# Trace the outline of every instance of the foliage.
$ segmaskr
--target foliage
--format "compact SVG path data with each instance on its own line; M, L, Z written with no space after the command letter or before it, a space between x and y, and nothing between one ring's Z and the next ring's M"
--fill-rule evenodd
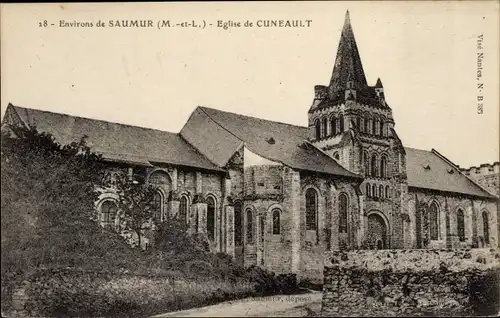
M26 128L12 126L12 133L2 130L1 157L1 257L2 305L8 300L11 288L28 273L43 267L81 267L105 269L125 269L134 270L148 266L140 253L130 248L121 237L98 226L95 220L94 203L97 197L96 188L101 187L105 168L97 155L91 153L85 142L85 138L62 147L50 134L39 133L35 127Z
M85 138L66 146L59 145L50 134L39 133L34 127L26 128L13 127L14 136L7 132L2 132L1 163L2 256L2 274L6 271L21 271L51 263L68 251L76 249L85 249L91 243L74 230L83 226L93 215L93 204L96 198L95 187L100 185L102 167L96 155L92 153L85 144Z
M14 134L2 132L1 158L2 276L2 309L8 308L12 287L24 280L29 280L32 286L28 288L31 309L49 316L148 315L173 310L184 309L252 295L290 292L298 288L295 275L278 275L255 267L247 268L235 263L231 256L221 253L210 253L203 237L187 235L187 224L174 219L158 225L156 247L146 251L131 248L117 232L104 229L97 224L94 206L97 195L96 189L110 186L109 168L85 145L85 138L62 147L51 135L38 132L36 128L12 127ZM126 212L122 217L130 226L137 228L153 215L150 205L153 190L140 184L135 186L122 174L114 174L112 180L121 192L120 208ZM59 269L63 271L88 270L89 275L62 275L51 271ZM32 274L49 270L49 274L35 279ZM151 282L138 286L130 283L138 280ZM167 288L173 288L172 297L165 298ZM162 279L162 275L167 275L168 280ZM106 270L110 274L100 274ZM140 278L142 274L150 278Z
M138 239L138 246L141 246L141 238L145 229L152 226L154 219L154 197L157 191L152 185L140 183L130 179L128 175L123 171L113 171L112 175L108 174L105 178L107 187L113 187L116 191L118 198L117 206L120 212L120 228L134 231Z
M494 270L490 270L474 279L469 282L467 289L469 295L470 313L472 315L488 316L498 314L500 307L500 272L499 268Z

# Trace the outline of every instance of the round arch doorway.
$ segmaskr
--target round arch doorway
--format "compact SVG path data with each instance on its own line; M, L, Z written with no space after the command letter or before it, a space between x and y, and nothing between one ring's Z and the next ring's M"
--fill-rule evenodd
M367 238L370 249L385 249L389 248L388 232L388 226L387 222L385 218L381 213L377 211L373 211L368 214L368 233Z

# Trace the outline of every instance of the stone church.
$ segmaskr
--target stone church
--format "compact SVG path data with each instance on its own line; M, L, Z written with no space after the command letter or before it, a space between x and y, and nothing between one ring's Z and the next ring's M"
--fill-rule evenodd
M140 175L158 188L155 217L163 223L174 217L187 221L191 231L205 234L213 251L226 252L245 265L258 265L278 273L295 272L301 277L317 278L322 276L323 251L335 249L376 249L487 247L498 247L498 179L500 175L497 164L490 166L493 183L474 182L469 170L462 169L434 149L430 151L405 147L397 134L393 114L380 79L372 86L368 85L349 18L347 13L329 86L316 85L314 89L314 98L308 112L308 127L296 126L198 106L179 133L174 133L8 105L2 125L34 125L41 131L49 132L62 144L69 143L87 135L88 144L94 152L101 154L111 169L123 169L132 177ZM96 204L102 226L113 225L118 215L113 189L108 189Z

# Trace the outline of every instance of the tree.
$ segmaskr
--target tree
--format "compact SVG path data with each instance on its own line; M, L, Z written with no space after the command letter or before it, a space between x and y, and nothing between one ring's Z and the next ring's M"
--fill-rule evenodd
M137 235L138 242L138 246L141 247L141 240L144 230L156 226L155 222L161 221L154 219L154 207L153 203L157 190L154 186L133 180L123 171L115 172L106 178L108 182L107 186L115 189L118 196L119 223L120 228L126 231L130 230Z

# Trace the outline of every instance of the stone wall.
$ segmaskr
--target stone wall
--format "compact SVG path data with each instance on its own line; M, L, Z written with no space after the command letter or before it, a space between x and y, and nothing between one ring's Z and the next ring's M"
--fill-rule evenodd
M364 250L344 252L340 251L325 253L324 284L323 289L322 316L390 316L439 315L459 315L471 313L467 310L477 305L477 298L473 287L487 275L490 284L495 284L492 289L498 297L500 266L498 250L478 249L462 249L460 250ZM493 297L493 302L480 306L485 310L499 305L498 298ZM486 288L482 288L481 292L487 293Z
M13 291L11 304L6 308L2 308L2 313L10 317L79 316L148 316L163 312L177 310L205 305L220 294L241 293L248 293L252 291L253 284L245 282L236 284L228 281L216 280L208 276L206 281L181 277L175 273L169 274L139 274L123 272L91 271L76 269L40 269L24 277L23 281Z

